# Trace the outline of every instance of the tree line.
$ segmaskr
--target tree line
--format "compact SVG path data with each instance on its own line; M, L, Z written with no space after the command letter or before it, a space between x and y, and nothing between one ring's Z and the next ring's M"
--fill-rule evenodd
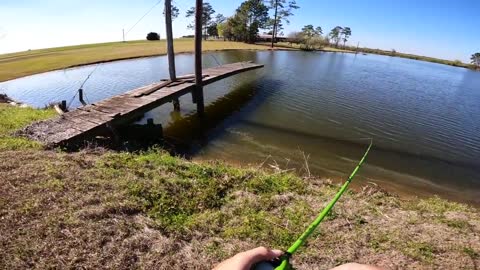
M476 52L478 53L472 54L471 59L471 64L475 66L476 69L480 69L480 52Z
M202 27L203 35L205 39L209 36L218 38L222 37L226 40L240 41L250 43L256 42L260 29L270 30L268 32L272 37L272 42L278 35L278 33L282 31L284 23L289 23L289 17L293 15L293 11L299 8L295 0L246 0L240 4L233 15L227 18L221 14L217 14L209 2L203 2L202 23ZM195 7L191 7L186 13L187 19L195 16ZM194 26L192 22L188 27L192 30ZM268 11L272 11L273 15L271 18Z
M222 36L224 40L239 41L249 43L254 43L257 41L260 29L266 30L271 40L272 48L279 34L283 35L284 25L290 23L289 18L294 15L294 10L301 8L297 5L296 0L246 0L240 4L232 16L228 17L216 12L210 3L206 2L203 3L202 18L202 30L204 39L211 37L218 38ZM287 40L291 43L299 45L301 49L308 50L319 49L326 46L340 47L347 48L346 44L352 35L352 31L350 27L346 26L336 26L324 35L322 27L311 25L306 25L299 31L295 31L289 34ZM471 64L480 70L480 53L476 53L471 55ZM194 19L195 11L195 7L192 7L186 11L185 17ZM180 13L178 7L172 5L172 18L174 19L178 17ZM149 33L148 39L153 40L160 39L155 33ZM194 24L193 19L187 28L194 29ZM396 55L396 51L392 50L391 55Z
M256 43L260 29L267 30L270 37L272 48L279 34L283 34L283 26L290 23L289 18L294 15L294 11L300 8L297 4L295 0L246 0L240 4L233 15L227 18L221 14L214 16L215 11L209 2L203 3L202 25L204 39L211 37L223 37L225 40L238 41L249 43ZM300 44L302 49L308 50L315 49L330 44L338 47L341 42L344 47L352 33L351 28L338 26L332 29L329 34L323 37L323 32L321 27L313 27L313 25L307 25L299 32L294 32L289 35L289 41ZM191 7L186 13L187 18L193 17L195 13L195 7ZM193 23L187 27L193 28Z
M315 27L312 25L306 25L298 32L292 32L289 36L288 42L299 44L301 49L307 50L311 50L318 49L327 45L334 46L338 48L341 41L344 48L346 45L346 43L352 34L352 31L350 27L345 27L337 26L332 29L327 35L323 36L323 29L319 26Z

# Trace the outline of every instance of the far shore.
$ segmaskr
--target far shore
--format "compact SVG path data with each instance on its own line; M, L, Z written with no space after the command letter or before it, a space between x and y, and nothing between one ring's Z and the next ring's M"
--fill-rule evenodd
M4 67L0 72L0 82L2 82L27 76L46 72L102 63L125 60L166 55L166 45L165 40L155 41L139 40L135 41L89 44L26 51L0 55L0 64ZM207 52L237 50L271 50L270 44L249 44L240 42L217 40L208 40L203 42L203 52ZM189 38L174 39L175 54L193 53L194 49L193 39ZM353 52L351 51L328 47L322 49L322 51L333 52ZM276 46L272 50L298 50L298 48L280 46Z
M137 41L119 42L80 45L25 51L0 55L0 64L2 68L0 71L0 82L45 72L101 63L164 55L166 54L166 44L164 40L158 42L142 40ZM250 50L271 50L270 43L265 43L250 44L239 42L215 40L203 41L203 51ZM461 62L407 54L396 52L395 54L387 51L362 48L358 52L393 56L425 61L467 68L472 68L472 66ZM175 53L177 54L193 52L193 39L188 38L174 39ZM348 47L344 49L342 48L324 47L316 51L350 53L355 53L355 48ZM272 50L299 50L299 47L288 43L277 43Z

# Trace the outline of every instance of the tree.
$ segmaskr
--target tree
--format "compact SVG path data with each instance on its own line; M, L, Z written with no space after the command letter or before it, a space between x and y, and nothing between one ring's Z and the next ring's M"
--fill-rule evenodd
M322 34L322 30L321 27L314 28L314 26L312 25L307 25L302 28L302 32L305 37L310 38L317 36L319 36Z
M207 32L208 36L212 36L216 38L220 37L219 36L218 25L219 25L225 22L226 18L222 14L218 14L215 16L215 20L207 27Z
M225 22L227 19L226 17L219 13L215 16L215 22L217 25Z
M179 8L174 5L171 5L171 14L172 20L176 19L178 17L180 12L179 13ZM164 9L163 14L165 17L165 11Z
M149 34L148 32L146 39L150 41L153 41L160 40L160 35L158 33L154 32L150 32Z
M225 22L217 24L217 33L219 37L223 37L225 42L226 39L225 34L225 31L227 24L228 23Z
M302 28L302 30L300 40L302 45L303 45L302 49L307 50L312 50L319 47L323 46L325 42L321 35L323 34L322 28L320 27L316 27L316 28L312 25L307 25Z
M245 0L236 11L236 13L230 22L232 26L233 34L240 39L248 43L253 43L255 42L260 28L265 28L266 24L268 20L268 8L264 4L262 0Z
M287 3L287 0L269 0L269 8L274 10L274 16L271 24L272 26L272 40L271 47L273 48L275 39L280 28L282 20L288 24L289 22L288 17L292 16L294 10L299 8L295 0L289 0Z
M207 28L207 32L208 36L212 36L213 37L218 38L219 34L218 33L217 27L219 26L217 24L213 24L211 25Z
M301 44L303 40L303 33L301 32L291 32L288 36L288 41L293 44Z
M215 11L211 5L211 4L207 2L203 2L202 19L202 27L205 41L207 37L208 32L207 31L209 26L211 26L214 22L212 18L212 16L215 12ZM195 7L191 7L188 11L187 9L186 16L187 18L195 16L195 12L196 8ZM188 25L189 30L190 29L194 29L194 22Z
M341 33L343 29L343 28L339 26L335 26L337 27L333 28L329 34L330 39L334 41L335 42L335 46L338 47L338 43L339 43L341 37Z
M235 39L234 33L233 30L233 18L228 18L225 22L221 24L223 27L222 32L221 34L219 29L219 35L223 36L225 41L226 39L230 40Z
M350 28L351 27L346 27L341 30L341 35L343 35L343 46L345 49L345 43L349 40L347 39L351 36L352 32Z
M476 54L472 54L471 59L471 63L477 67L477 68L480 67L480 53L474 53Z

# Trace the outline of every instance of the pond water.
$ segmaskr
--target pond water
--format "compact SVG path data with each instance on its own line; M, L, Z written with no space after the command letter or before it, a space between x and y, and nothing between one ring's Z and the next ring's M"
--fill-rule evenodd
M306 172L304 160L308 157L308 167L312 174L340 181L347 177L365 150L368 142L364 138L374 138L374 148L356 179L358 184L372 182L400 194L421 196L435 194L454 200L480 204L480 72L437 64L386 56L312 52L280 51L274 52L224 51L204 55L204 67L246 60L265 64L265 68L234 76L206 87L207 117L212 127L200 136L194 136L195 117L189 117L196 109L188 94L181 99L182 112L178 114L172 112L172 106L166 105L149 112L146 116L164 124L166 136L189 144L188 155L200 159L220 159L239 164L273 164L283 169L295 168L302 173ZM92 102L168 77L167 57L154 57L101 64L84 86L87 99ZM39 107L54 101L70 100L81 83L95 67L88 66L52 72L0 83L0 91L17 100ZM178 74L193 73L193 55L184 54L176 57ZM73 100L71 107L79 106L78 100Z

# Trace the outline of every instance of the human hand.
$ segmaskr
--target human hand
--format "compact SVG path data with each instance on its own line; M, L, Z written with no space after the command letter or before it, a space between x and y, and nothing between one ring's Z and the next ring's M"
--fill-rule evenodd
M271 250L267 248L263 247L259 247L254 249L239 253L232 257L222 262L213 269L216 270L250 270L254 264L258 263L262 261L269 261L279 257L284 253L280 250Z

